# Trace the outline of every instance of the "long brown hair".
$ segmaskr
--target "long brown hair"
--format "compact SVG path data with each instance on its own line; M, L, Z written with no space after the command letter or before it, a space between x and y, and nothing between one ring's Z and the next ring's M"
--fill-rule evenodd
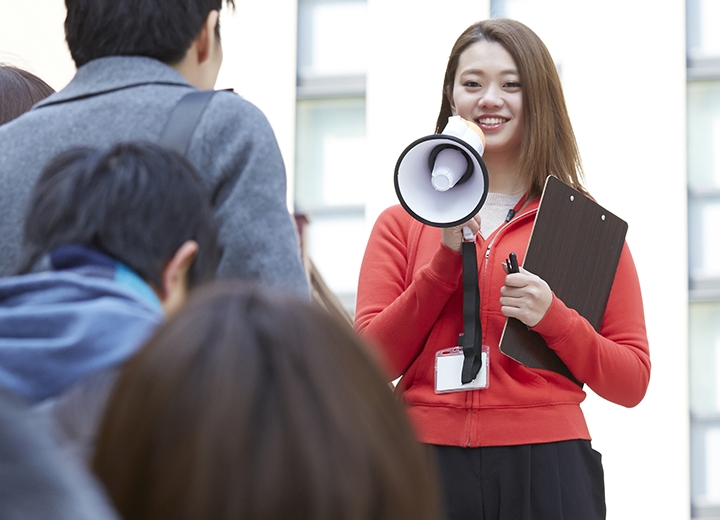
M267 293L239 281L223 281L204 288L124 367L110 400L99 434L93 467L125 520L242 519L386 520L437 519L439 503L436 480L426 453L414 437L408 421L368 351L349 326L309 302Z
M524 124L520 155L520 172L530 180L530 196L539 196L549 175L553 175L576 189L584 192L582 166L576 141L567 111L559 75L549 52L539 37L530 29L518 21L502 18L495 18L475 23L467 28L456 41L449 58L443 84L442 101L435 132L441 132L452 114L451 103L456 72L461 54L472 44L483 41L500 43L511 55L517 67L522 87Z

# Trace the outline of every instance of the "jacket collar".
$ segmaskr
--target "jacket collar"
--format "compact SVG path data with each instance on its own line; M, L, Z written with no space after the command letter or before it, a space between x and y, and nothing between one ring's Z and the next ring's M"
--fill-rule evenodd
M175 85L195 89L180 73L171 67L153 58L137 56L111 56L96 59L89 62L80 67L71 81L65 88L37 104L38 108L132 87L137 85L156 84Z

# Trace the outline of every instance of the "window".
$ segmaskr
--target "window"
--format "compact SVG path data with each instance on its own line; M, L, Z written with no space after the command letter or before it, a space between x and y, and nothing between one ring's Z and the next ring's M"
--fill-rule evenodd
M689 0L687 4L687 40L688 74L687 102L688 112L688 200L689 276L690 304L689 313L691 452L691 494L693 519L720 518L720 235L717 230L720 225L720 35L714 26L720 15L720 0Z
M720 298L720 236L717 232L717 227L720 222L720 77L716 80L693 80L688 83L688 131L689 259L691 299Z
M720 0L687 0L687 46L689 68L689 77L720 76L720 34L717 30L717 22L720 18Z
M691 483L693 507L693 518L720 518L720 464L720 301L695 301L690 304L690 390L691 412Z
M363 0L298 0L298 52L295 207L308 218L309 223L304 234L304 247L326 283L348 311L353 311L361 258L365 247L364 226L366 196L363 175L366 171L365 92L367 21L367 2Z

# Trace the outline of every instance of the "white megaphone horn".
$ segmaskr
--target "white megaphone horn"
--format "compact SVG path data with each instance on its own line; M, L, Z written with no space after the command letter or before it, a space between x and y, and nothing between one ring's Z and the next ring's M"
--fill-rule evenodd
M481 156L484 150L484 135L478 126L457 116L451 116L442 133L429 135L416 140L405 149L398 160L395 170L395 189L401 204L412 217L428 225L436 227L451 227L467 221L477 213L485 202L488 190L488 173Z

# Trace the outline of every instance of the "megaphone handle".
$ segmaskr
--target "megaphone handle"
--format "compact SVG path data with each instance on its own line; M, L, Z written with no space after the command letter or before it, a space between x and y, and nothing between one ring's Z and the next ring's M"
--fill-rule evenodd
M469 242L474 242L475 240L475 235L468 226L463 226L462 230L464 239Z

